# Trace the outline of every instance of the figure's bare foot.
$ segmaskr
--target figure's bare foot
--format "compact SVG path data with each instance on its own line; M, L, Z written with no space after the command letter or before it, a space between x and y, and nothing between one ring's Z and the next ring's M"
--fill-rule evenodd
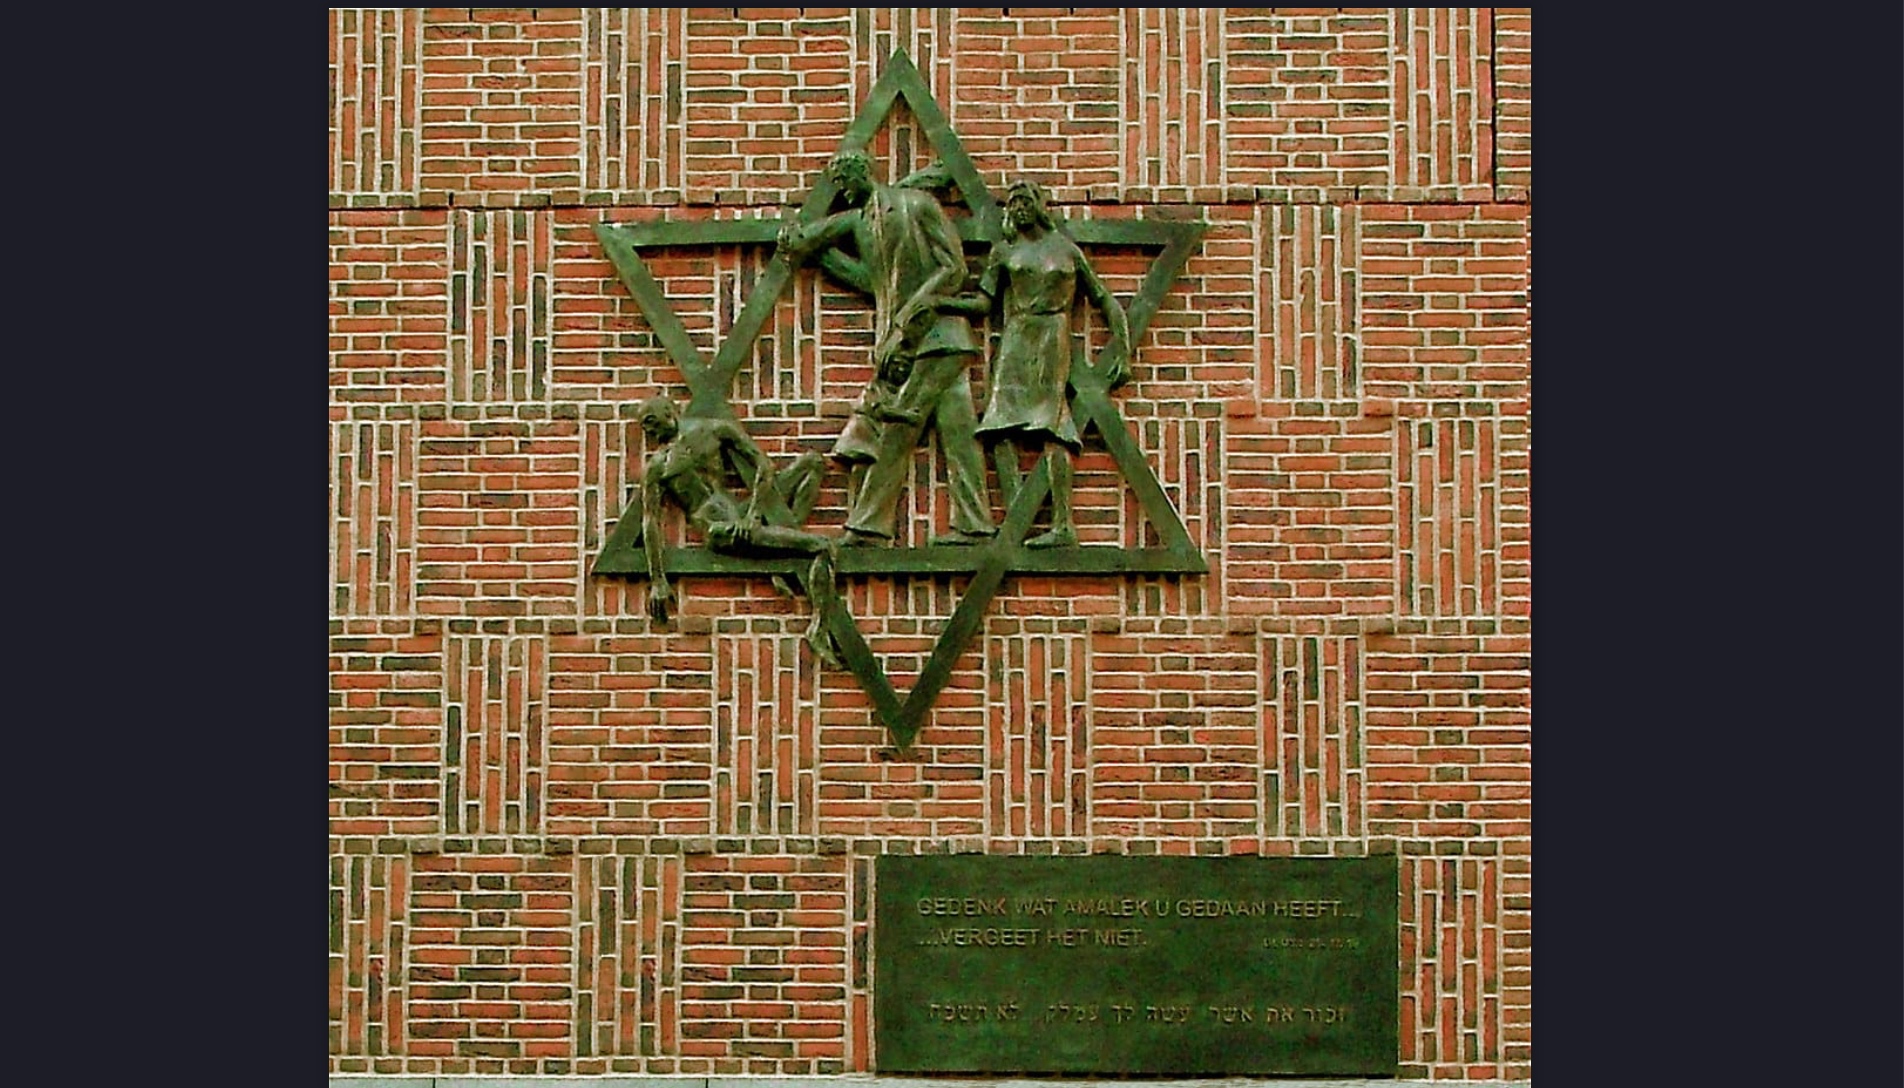
M867 546L883 546L889 542L889 538L880 535L849 528L843 534L839 540L840 546L848 547Z
M804 636L804 640L817 659L830 668L839 669L844 667L838 654L831 635L824 628L821 615L816 614Z
M1039 549L1077 546L1078 539L1074 529L1068 527L1054 529L1025 541L1025 547L1032 549Z
M928 542L934 546L974 546L988 543L995 537L995 530L981 534L955 529L946 533L934 536Z

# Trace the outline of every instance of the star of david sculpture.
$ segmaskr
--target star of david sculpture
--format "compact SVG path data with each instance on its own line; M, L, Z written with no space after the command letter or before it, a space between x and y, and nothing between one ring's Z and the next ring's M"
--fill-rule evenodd
M1034 182L1014 183L1002 211L904 50L895 52L822 178L791 218L596 224L598 240L691 392L685 411L658 397L638 411L649 452L640 487L592 567L592 574L649 578L649 615L666 623L673 595L668 576L753 574L796 583L814 610L805 641L824 663L852 671L899 752L909 749L1007 575L1202 574L1208 568L1109 395L1125 378L1148 325L1207 227L1194 219L1059 220ZM875 312L875 375L830 453L835 462L866 466L841 537L806 530L824 463L812 452L779 470L736 422L728 391L780 296L807 266L871 297ZM910 693L897 692L832 582L840 575L959 575L972 576ZM711 360L694 344L642 259L643 249L724 244L772 244L774 253ZM1072 455L1094 430L1159 537L1159 547L1079 545L1070 515ZM895 505L927 430L936 433L947 467L953 526L923 547L893 546ZM876 180L864 150L902 97L938 158L928 167L890 185ZM1081 245L1137 246L1157 253L1134 298L1124 305L1097 277ZM1003 316L982 417L973 401L968 373L984 354L969 322L997 311ZM1073 343L1069 314L1080 297L1102 310L1109 340L1093 360ZM664 504L682 508L703 546L671 546L660 537ZM980 444L990 443L1005 506L1002 521L992 521ZM982 275L968 283L963 248L990 247ZM955 220L945 214L937 194L955 189L971 214ZM1020 446L1044 450L1029 474L1020 471ZM1049 499L1051 529L1026 538ZM725 485L730 471L746 485L744 501Z

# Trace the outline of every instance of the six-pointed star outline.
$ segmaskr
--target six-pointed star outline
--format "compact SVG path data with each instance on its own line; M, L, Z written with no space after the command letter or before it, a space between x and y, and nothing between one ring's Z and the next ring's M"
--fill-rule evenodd
M1007 574L1198 574L1208 567L1126 426L1098 369L1080 358L1072 366L1070 403L1080 434L1094 426L1162 544L1158 547L1083 546L1032 551L1022 543L1050 489L1046 458L1021 479L1007 467L1000 476L1007 514L991 543L975 547L853 547L840 549L841 574L972 574L911 692L900 698L839 595L822 620L899 750L908 749ZM639 254L641 249L665 246L774 243L781 220L760 219L600 223L594 228L607 256L691 390L688 416L734 419L729 396L734 377L795 273L778 254L767 265L711 361L696 347ZM1001 210L915 67L903 49L895 53L839 146L864 150L902 97L973 214L955 222L966 244L987 244L1000 238ZM1126 311L1133 357L1144 332L1207 227L1200 221L1163 219L1096 220L1062 220L1061 229L1079 244L1111 244L1160 250ZM665 568L674 575L753 573L803 580L807 572L806 559L722 556L705 548L668 548ZM641 520L622 515L591 573L646 576L646 559L636 542ZM838 189L823 175L796 214L806 224L825 217ZM791 520L784 507L763 510L768 519Z

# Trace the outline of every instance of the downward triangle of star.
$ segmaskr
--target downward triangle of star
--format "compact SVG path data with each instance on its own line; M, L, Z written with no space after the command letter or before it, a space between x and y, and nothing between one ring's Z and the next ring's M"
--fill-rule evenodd
M909 749L1007 574L1200 574L1207 566L1111 399L1108 384L1092 363L1079 357L1072 366L1070 406L1080 434L1095 428L1160 541L1161 547L1128 549L1105 545L1028 551L1023 541L1049 492L1049 468L1044 458L1023 479L1001 478L1008 508L995 540L979 547L841 548L840 573L973 574L910 693L900 697L838 594L822 620L900 752ZM594 230L613 266L692 392L687 416L732 419L731 382L796 272L778 254L769 262L711 360L695 345L641 257L643 247L775 243L780 219L598 223ZM1001 237L1001 210L908 54L895 51L839 147L864 150L902 98L972 214L956 223L965 242L989 243ZM1081 245L1110 244L1161 250L1126 309L1132 356L1140 355L1143 334L1200 240L1207 224L1192 220L1061 220L1060 229ZM665 565L672 575L760 573L801 581L807 574L806 560L717 555L705 548L670 548ZM646 575L646 559L637 543L640 521L624 513L592 568L594 574ZM802 223L814 223L829 213L838 188L823 174L795 214Z

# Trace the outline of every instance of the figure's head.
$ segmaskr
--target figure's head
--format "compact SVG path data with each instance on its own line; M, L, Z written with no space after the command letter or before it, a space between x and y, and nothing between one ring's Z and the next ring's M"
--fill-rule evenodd
M1010 226L1016 230L1024 230L1035 225L1051 229L1054 224L1047 208L1048 194L1037 182L1027 179L1020 179L1012 184L1008 190L1006 204L1006 216Z
M837 185L849 204L860 204L872 191L871 160L865 153L857 150L845 150L835 155L827 167L827 178Z
M673 440L679 432L678 414L674 403L666 397L656 396L645 401L638 407L637 418L645 436L650 444L662 444Z

